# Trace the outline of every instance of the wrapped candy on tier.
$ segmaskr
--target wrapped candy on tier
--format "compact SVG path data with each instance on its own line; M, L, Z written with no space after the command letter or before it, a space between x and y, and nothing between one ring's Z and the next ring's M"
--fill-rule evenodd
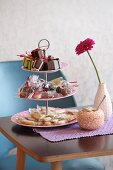
M61 68L59 58L54 57L50 55L47 56L45 53L45 51L49 48L49 44L50 45L48 40L45 39L48 44L45 46L44 47L40 45L41 41L45 40L43 38L38 44L38 48L35 49L30 52L26 52L26 54L17 55L23 58L22 66L24 70L25 69L33 71L44 71L53 70L57 70Z
M70 95L72 93L76 91L77 89L77 82L68 82L61 77L46 82L44 79L40 79L39 76L35 75L34 75L27 77L27 80L22 87L18 90L17 95L17 96L21 98L36 99L42 99L57 98Z

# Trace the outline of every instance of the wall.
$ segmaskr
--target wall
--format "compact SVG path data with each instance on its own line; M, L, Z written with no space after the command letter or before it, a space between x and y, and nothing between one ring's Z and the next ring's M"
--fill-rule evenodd
M64 71L69 80L77 80L79 85L79 92L75 96L79 105L93 104L93 102L98 84L98 82L91 62L86 53L79 56L76 55L74 51L76 45L82 40L88 37L94 39L96 44L91 52L91 54L99 70L100 75L103 82L106 82L108 88L112 99L113 97L113 89L112 85L113 79L112 73L113 69L113 62L112 58L113 52L113 42L112 44L113 30L112 32L113 24L112 20L113 14L113 9L112 11L113 1L111 0L108 1L106 0L68 0L21 0L17 1L13 0L0 0L0 60L16 60L20 58L16 55L37 48L38 41L43 38L46 38L50 41L51 45L47 53L57 57L58 57L66 62L69 62L70 66L66 69Z
M96 44L91 52L91 54L99 70L100 75L103 82L106 82L111 98L113 98L113 58L113 45L112 41L113 35L113 9L113 0L17 0L0 0L0 61L11 60L17 60L20 58L16 55L37 48L38 41L43 38L46 38L50 41L51 45L47 53L57 57L58 57L71 65L67 69L63 70L67 77L69 81L77 80L79 85L79 92L75 95L78 105L85 105L92 104L94 99L98 83L94 70L90 61L88 57L85 53L79 56L76 55L74 51L76 45L82 40L88 37L94 39ZM110 170L110 166L108 169Z

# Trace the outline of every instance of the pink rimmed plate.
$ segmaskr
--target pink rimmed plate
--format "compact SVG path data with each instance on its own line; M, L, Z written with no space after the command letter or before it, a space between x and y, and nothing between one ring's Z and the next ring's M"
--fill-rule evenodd
M56 72L60 70L64 69L69 65L67 63L63 62L61 62L61 68L59 69L53 70L41 71L35 70L37 71L33 70L29 70L23 67L24 66L21 67L23 70L32 72L37 73L51 73Z
M28 111L23 111L15 114L11 117L11 121L16 124L27 127L39 127L43 128L54 127L59 127L69 125L76 123L77 123L77 120L74 120L68 123L63 124L59 125L43 126L45 125L40 126L36 125L30 125L24 124L19 122L18 119L20 117L24 117L25 115L25 117L29 115L29 111L27 110Z

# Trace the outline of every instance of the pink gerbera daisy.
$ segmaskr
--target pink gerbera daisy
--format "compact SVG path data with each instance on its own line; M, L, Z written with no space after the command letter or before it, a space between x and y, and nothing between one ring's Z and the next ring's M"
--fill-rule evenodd
M76 54L80 55L80 54L92 49L94 44L96 43L92 40L93 39L88 38L85 40L80 42L77 46L75 50Z
M89 56L92 63L96 72L96 73L99 83L101 83L101 82L98 71L94 62L89 52L89 50L91 50L92 49L94 44L95 44L94 40L93 40L89 38L85 39L85 40L80 42L76 47L75 50L76 54L80 55L81 54L85 52L87 52L88 56Z

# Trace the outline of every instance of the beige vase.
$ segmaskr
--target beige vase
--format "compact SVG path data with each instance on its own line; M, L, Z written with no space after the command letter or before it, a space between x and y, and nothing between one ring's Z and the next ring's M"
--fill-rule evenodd
M96 109L102 100L105 94L106 96L104 100L100 106L101 107L98 107L102 109L104 113L104 117L106 117L103 119L108 120L112 115L112 104L110 96L106 87L106 84L104 83L102 83L98 85L98 87L94 102L94 106Z

